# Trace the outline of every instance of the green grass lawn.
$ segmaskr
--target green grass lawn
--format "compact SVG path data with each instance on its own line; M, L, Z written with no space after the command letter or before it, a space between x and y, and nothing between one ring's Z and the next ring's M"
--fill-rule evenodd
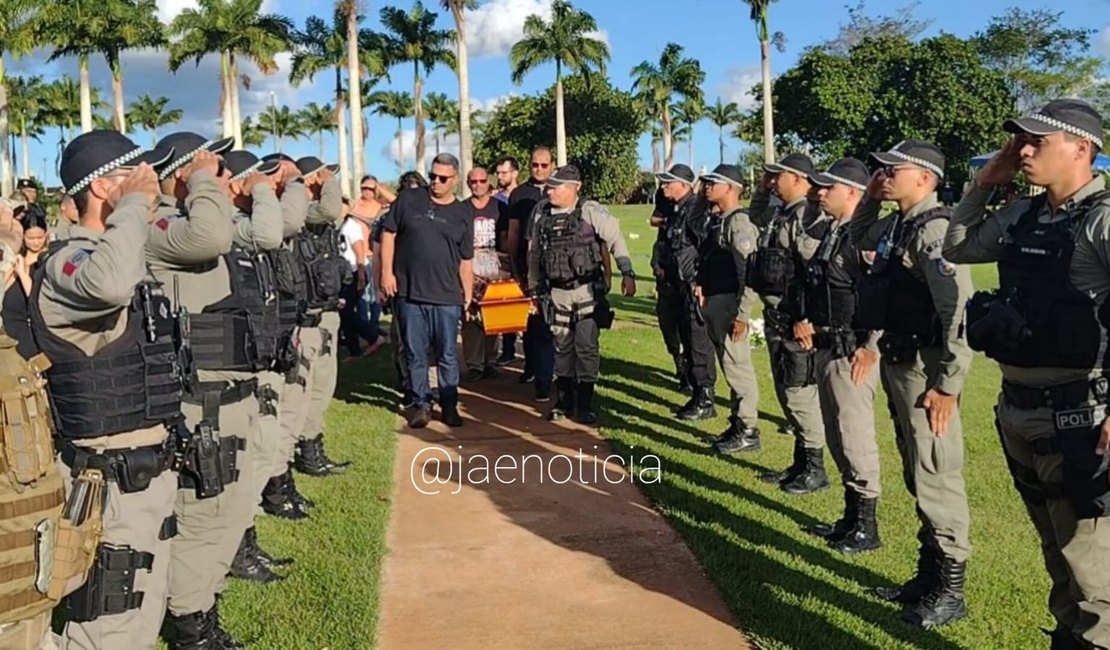
M709 456L706 439L725 427L723 399L718 420L694 425L675 420L670 412L685 399L674 390L670 362L655 324L652 282L643 280L637 298L616 300L620 328L603 333L602 431L622 455L656 454L662 461L662 481L642 487L648 497L682 535L744 629L759 646L769 648L1030 648L1047 646L1036 627L1052 624L1045 610L1047 585L1035 536L1009 478L993 427L992 410L1000 379L995 364L977 357L962 403L967 451L966 477L971 501L973 550L969 582L970 619L931 633L911 628L897 620L898 610L869 596L867 587L897 582L909 576L914 563L916 518L902 482L890 423L881 406L876 416L882 453L884 495L880 508L884 549L861 557L842 557L799 529L807 523L835 520L842 502L838 488L808 497L791 497L758 480L759 471L788 465L793 441L775 432L782 412L774 399L765 349L756 351L764 448L759 454L734 458ZM233 582L221 609L229 629L259 649L360 649L374 647L381 565L391 489L395 415L387 396L393 380L386 353L369 361L342 365L340 386L328 416L328 450L334 457L354 459L356 465L343 477L319 480L297 477L301 490L320 504L311 520L297 524L266 517L259 521L260 538L267 549L299 558L285 582L265 588ZM640 277L646 278L654 232L648 225L649 206L616 207ZM977 287L994 283L994 269L976 268ZM722 382L717 395L728 394Z

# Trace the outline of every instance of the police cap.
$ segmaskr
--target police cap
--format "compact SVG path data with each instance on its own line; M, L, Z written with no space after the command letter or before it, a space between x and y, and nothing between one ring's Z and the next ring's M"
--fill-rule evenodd
M234 139L230 137L219 139L207 139L200 135L192 132L177 132L161 139L156 147L174 147L174 156L158 169L160 181L166 179L178 169L188 164L195 156L198 151L204 149L215 154L222 154L230 150L234 145Z
M147 163L156 167L165 163L172 158L175 152L172 146L158 146L153 150L146 150L133 142L124 135L114 130L94 130L75 137L63 151L60 167L60 178L67 195L74 196L87 188L96 179L118 169L135 167L142 163Z

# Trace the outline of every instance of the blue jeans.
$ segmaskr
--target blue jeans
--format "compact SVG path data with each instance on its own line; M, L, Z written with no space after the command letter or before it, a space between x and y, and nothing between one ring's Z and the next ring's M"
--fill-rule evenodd
M437 362L439 399L442 408L452 407L458 404L459 366L457 351L457 340L462 309L459 305L437 305L413 302L398 298L396 303L402 336L406 344L406 357L411 386L417 408L431 408L432 396L428 373L428 350L434 350Z
M359 299L358 306L358 317L369 336L368 342L372 343L377 340L380 335L380 325L381 305L376 298L372 286L368 283L366 290Z

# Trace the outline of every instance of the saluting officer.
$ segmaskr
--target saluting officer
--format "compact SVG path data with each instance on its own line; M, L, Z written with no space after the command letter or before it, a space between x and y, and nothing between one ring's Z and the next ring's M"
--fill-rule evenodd
M755 451L760 448L760 434L755 425L758 419L758 385L751 359L749 340L749 318L756 299L755 293L747 287L747 270L758 240L758 231L740 205L742 174L735 165L722 164L700 179L708 202L713 209L693 222L698 248L696 296L701 305L708 335L716 350L717 358L731 392L729 426L714 442L714 449L720 453Z
M878 380L878 339L881 333L856 327L856 284L866 271L866 263L849 235L849 222L865 193L870 175L865 164L853 157L835 161L826 171L809 178L817 191L821 209L834 220L799 281L803 283L801 321L794 326L795 337L805 349L817 349L816 367L821 408L830 452L841 474L845 503L843 515L832 525L820 524L808 531L824 538L834 549L848 553L869 551L881 547L876 511L880 488L879 452L875 432L874 402Z
M797 279L829 227L829 219L810 199L811 186L808 179L816 172L809 157L802 154L790 154L777 163L766 165L763 183L751 201L751 219L762 231L757 254L750 275L750 284L763 300L766 335L776 393L787 422L786 429L795 436L793 463L783 471L764 474L763 480L779 484L781 489L791 494L806 494L829 487L824 465L825 435L814 369L815 361L813 350L802 350L793 337L793 324L797 321L799 300ZM781 204L773 209L770 205L771 191L781 199Z
M103 534L87 584L64 601L67 622L61 638L64 649L154 648L163 618L170 570L171 540L175 533L174 504L178 478L173 466L183 380L180 364L173 362L181 348L168 300L148 275L143 252L159 197L157 178L151 166L166 161L173 150L146 152L117 131L93 131L76 137L64 150L59 174L80 215L66 244L52 248L34 268L30 312L36 344L53 362L47 373L52 408L56 419L60 464L71 479L87 469L101 470L107 482L104 495Z
M1048 605L1057 622L1051 648L1110 647L1110 585L1105 578L1110 557L1110 532L1102 520L1110 513L1110 484L1106 475L1110 421L1106 419L1107 389L1107 298L1110 293L1110 196L1103 178L1092 173L1092 163L1103 145L1103 118L1084 101L1055 100L1022 118L1005 122L1004 129L1015 136L982 170L956 210L945 239L944 258L960 263L998 262L1000 290L976 294L966 311L969 344L1000 363L1003 379L996 420L1014 483L1040 536L1045 565L1052 582ZM1030 183L1046 188L1044 193L1017 201L992 214L986 208L996 191L1007 186L1020 170Z
M555 370L558 400L547 417L555 421L573 412L580 423L591 424L597 421L592 404L600 363L598 318L605 317L595 309L603 298L604 287L601 245L607 247L616 261L622 277L622 292L626 297L635 295L635 278L629 254L617 221L596 201L580 201L581 176L576 166L568 165L558 169L547 181L548 192L546 200L536 206L530 238L528 285L530 292L539 296L542 303L548 303L546 321L551 324L556 353Z
M693 171L686 165L676 164L666 171L655 175L660 185L656 192L654 209L650 219L651 226L657 229L656 241L653 246L651 263L656 285L656 313L660 330L667 350L673 360L680 393L690 393L694 388L682 343L679 322L682 311L673 307L675 288L666 280L665 269L668 264L673 265L673 261L666 264L667 244L665 239L668 221L678 217L679 206L695 199L693 188L695 177Z
M958 399L971 364L971 351L962 334L962 311L972 292L969 268L952 264L942 256L943 240L951 210L940 205L935 191L944 173L945 156L933 143L906 139L887 151L870 156L883 167L872 176L866 198L850 221L850 234L861 251L875 251L874 264L858 286L860 308L856 315L859 328L885 331L880 341L882 381L896 412L895 427L905 483L915 499L921 526L917 535L920 543L917 573L901 586L876 590L880 597L909 605L902 620L925 627L938 626L966 616L964 589L967 559L970 553L968 503L962 474L964 451ZM899 210L880 220L879 212L883 199L895 202Z

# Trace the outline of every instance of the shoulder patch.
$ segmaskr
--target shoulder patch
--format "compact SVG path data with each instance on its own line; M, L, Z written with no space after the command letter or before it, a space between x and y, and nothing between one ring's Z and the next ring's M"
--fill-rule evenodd
M63 264L62 271L65 276L72 276L76 272L81 264L91 256L91 251L83 249L79 249L68 259Z
M755 249L755 244L753 239L745 236L739 239L737 245L740 251L746 255L751 253Z
M163 231L167 230L170 224L169 219L164 216L156 221L154 225Z
M948 277L954 276L956 272L956 265L946 260L942 257L937 257L935 260L938 272L943 276Z

